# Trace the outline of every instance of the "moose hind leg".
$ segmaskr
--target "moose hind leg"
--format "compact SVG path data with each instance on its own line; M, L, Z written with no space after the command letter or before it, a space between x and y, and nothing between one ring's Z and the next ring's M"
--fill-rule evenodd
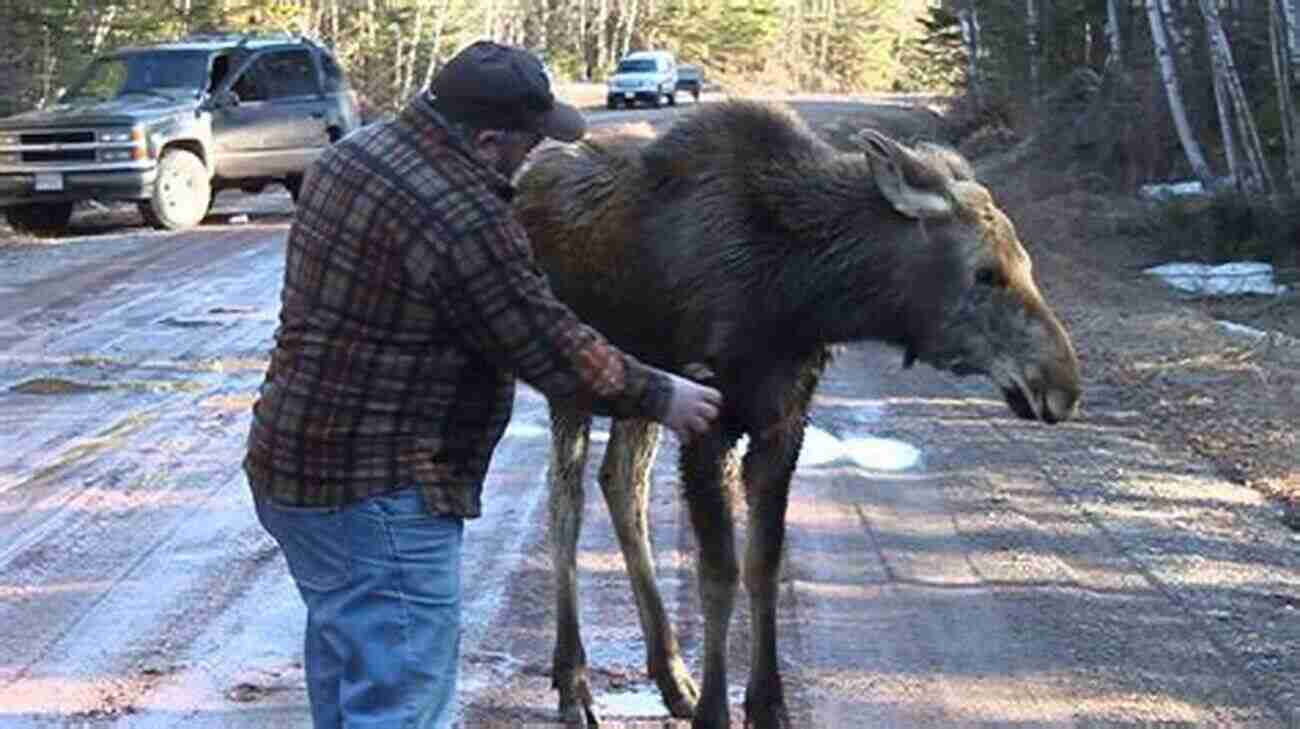
M652 469L659 439L660 426L650 421L635 419L622 419L614 421L600 472L600 482L620 544L639 614L646 646L648 674L655 680L666 706L674 717L687 718L692 717L698 698L698 691L687 669L656 583L656 572L649 530L648 511Z
M745 695L746 725L759 729L788 729L791 725L785 701L777 654L776 615L789 488L803 437L804 423L803 418L796 418L754 439L744 460L743 480L750 517L743 577L751 600L752 631L751 640L751 672Z
M588 451L592 415L577 410L551 407L551 448L548 475L549 497L549 525L556 593L556 642L553 657L552 685L558 693L558 708L562 719L569 727L582 727L598 723L587 671L587 662L580 629L576 553L582 522L585 500L583 480Z
M727 472L729 444L717 433L696 438L682 449L681 468L682 488L690 509L691 519L699 550L698 569L699 589L705 626L705 649L702 687L691 729L726 729L729 725L728 690L726 665L728 628L733 611L739 576L734 534L734 516Z

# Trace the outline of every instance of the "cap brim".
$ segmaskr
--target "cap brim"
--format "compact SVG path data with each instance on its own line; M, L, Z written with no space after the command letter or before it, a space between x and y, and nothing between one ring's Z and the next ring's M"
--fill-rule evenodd
M572 142L581 139L587 131L587 124L584 116L578 109L570 105L556 101L553 108L542 116L538 127L538 131L550 138L565 142Z

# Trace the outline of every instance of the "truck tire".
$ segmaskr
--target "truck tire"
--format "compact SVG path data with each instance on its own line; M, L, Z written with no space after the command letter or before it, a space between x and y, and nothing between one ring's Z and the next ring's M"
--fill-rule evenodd
M295 174L285 178L282 183L285 189L289 192L294 203L297 204L303 179L303 175L299 174Z
M74 206L73 202L59 202L55 203L31 203L5 208L4 212L9 224L17 233L32 234L57 234L65 229L70 219Z
M194 153L184 149L174 148L165 151L158 164L158 176L151 199L138 204L140 211L147 223L158 229L179 230L194 227L200 223L209 209L212 201L211 182L204 164Z

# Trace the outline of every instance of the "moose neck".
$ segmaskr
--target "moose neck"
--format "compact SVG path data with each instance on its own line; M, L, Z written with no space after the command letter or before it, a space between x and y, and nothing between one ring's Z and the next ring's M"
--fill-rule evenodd
M780 300L784 315L801 335L825 343L872 340L903 344L909 341L908 322L909 269L914 268L904 253L911 250L924 257L924 232L919 222L899 215L880 194L866 160L860 155L838 154L804 170L792 169L786 184L775 186L783 197L777 206L780 227L787 231L784 260L776 299Z

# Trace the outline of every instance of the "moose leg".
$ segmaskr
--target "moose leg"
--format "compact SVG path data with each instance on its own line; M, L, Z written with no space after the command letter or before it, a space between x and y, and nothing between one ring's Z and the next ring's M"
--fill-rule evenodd
M598 723L587 673L587 663L580 631L576 554L584 508L583 479L588 450L591 414L573 409L551 406L552 438L548 478L549 492L549 523L556 591L556 642L553 658L552 686L559 693L558 708L562 719L569 727L583 727Z
M659 438L660 426L650 421L635 419L614 421L600 474L600 482L621 547L638 610L646 644L648 673L656 682L666 705L673 716L683 718L692 716L698 696L698 691L687 670L656 584L654 559L649 537L648 506L651 484L651 473Z
M789 420L754 439L744 460L744 485L750 516L744 572L745 585L750 596L752 621L751 652L751 672L745 699L747 725L760 729L786 729L791 726L785 703L777 656L776 613L789 486L803 437L804 421L802 417Z
M682 449L681 468L682 484L699 550L698 569L699 587L705 626L705 648L703 682L691 729L726 729L729 725L728 692L726 664L728 627L732 615L739 575L734 537L734 516L727 474L728 447L720 436L716 433L698 437Z

